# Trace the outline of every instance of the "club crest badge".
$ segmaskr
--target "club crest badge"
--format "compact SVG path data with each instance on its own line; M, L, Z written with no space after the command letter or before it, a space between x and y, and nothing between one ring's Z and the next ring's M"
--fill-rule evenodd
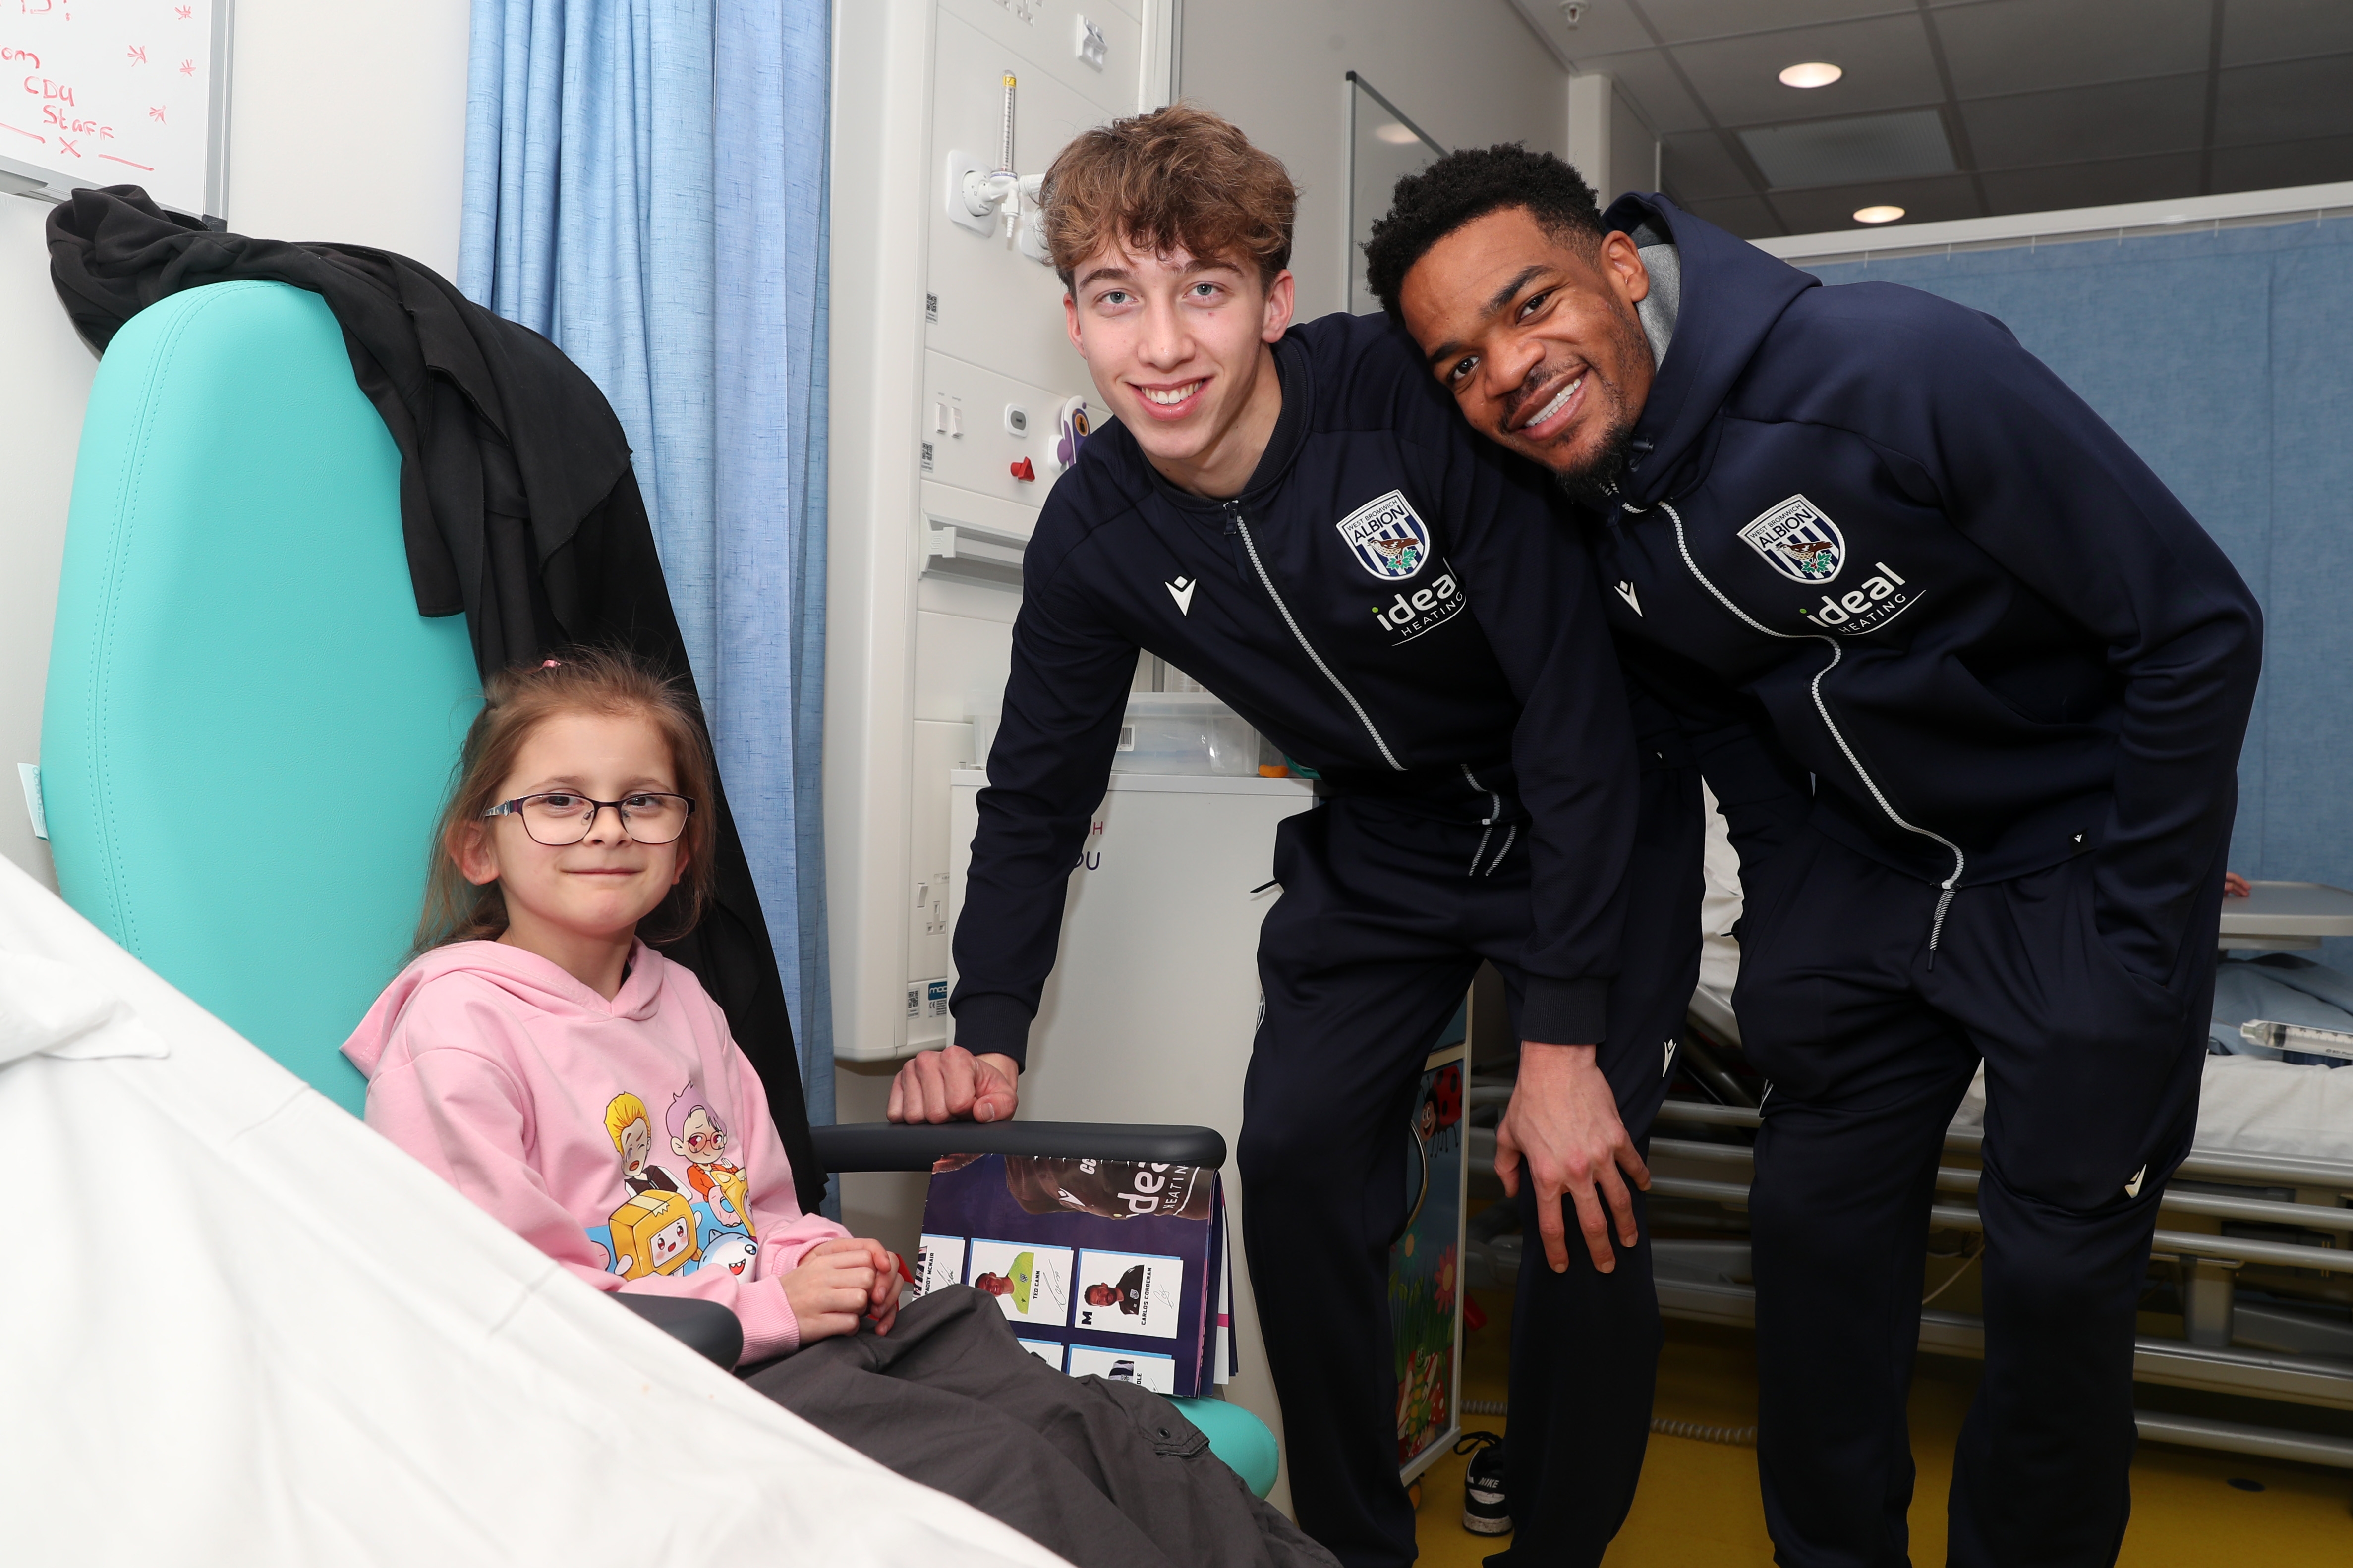
M1430 530L1400 491L1393 489L1355 510L1335 526L1368 574L1382 581L1405 581L1419 575L1432 555Z
M1823 584L1836 580L1844 563L1846 548L1842 534L1830 518L1801 495L1795 495L1766 511L1739 531L1739 537L1784 576L1802 584Z

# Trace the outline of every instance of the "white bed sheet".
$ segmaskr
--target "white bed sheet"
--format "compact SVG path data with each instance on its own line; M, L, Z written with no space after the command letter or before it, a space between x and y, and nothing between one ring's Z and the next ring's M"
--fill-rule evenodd
M0 1124L12 1178L7 1279L0 1293L8 1418L0 1424L0 1489L10 1563L431 1565L800 1563L899 1568L1000 1564L1048 1568L1062 1560L958 1501L904 1480L819 1432L576 1280L145 969L13 865L0 859ZM300 963L300 932L257 934Z

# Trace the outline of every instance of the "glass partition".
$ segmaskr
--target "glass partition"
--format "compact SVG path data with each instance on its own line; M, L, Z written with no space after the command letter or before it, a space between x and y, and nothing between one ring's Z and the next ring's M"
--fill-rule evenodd
M1398 179L1420 170L1447 151L1353 70L1346 75L1349 87L1349 284L1346 309L1359 314L1381 309L1366 286L1363 247L1374 222L1386 214Z

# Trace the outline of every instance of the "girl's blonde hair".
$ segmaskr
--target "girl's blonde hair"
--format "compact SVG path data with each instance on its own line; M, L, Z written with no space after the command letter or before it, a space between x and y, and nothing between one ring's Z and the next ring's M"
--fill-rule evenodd
M592 648L534 667L516 667L492 675L485 683L483 707L468 730L450 792L433 837L425 900L413 951L418 953L450 942L497 938L509 925L503 895L498 881L474 886L459 871L456 857L467 836L485 831L483 814L494 805L521 751L539 725L560 713L641 716L659 731L671 755L676 790L695 802L682 840L686 872L660 906L639 925L639 935L652 943L676 939L694 928L709 900L713 874L713 767L694 698L684 685L623 650Z

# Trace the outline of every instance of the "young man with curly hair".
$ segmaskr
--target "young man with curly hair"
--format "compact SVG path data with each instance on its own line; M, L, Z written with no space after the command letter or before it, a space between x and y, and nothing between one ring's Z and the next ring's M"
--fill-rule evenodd
M1760 1377L1760 1470L1778 1561L1799 1568L1877 1568L1906 1562L1905 1394L1918 1329L1925 1243L1945 1128L1981 1061L1989 1094L1981 1184L1986 1366L1956 1458L1947 1561L1958 1568L2113 1563L2129 1507L2134 1329L2159 1193L2193 1133L2240 746L2260 665L2260 611L2226 557L2135 453L1996 320L1928 294L1877 282L1830 288L1654 195L1624 195L1604 215L1577 172L1549 155L1501 147L1456 153L1402 182L1368 248L1370 280L1472 429L1550 469L1581 509L1627 668L1679 711L1738 843L1747 898L1736 1006L1749 1058L1770 1078L1751 1197Z
M1284 890L1261 928L1262 997L1238 1150L1245 1237L1300 1523L1354 1568L1411 1563L1415 1520L1398 1478L1388 1253L1409 1215L1407 1122L1424 1058L1484 959L1503 972L1523 1048L1496 1159L1543 1247L1530 1247L1514 1321L1513 1443L1543 1479L1512 1500L1529 1561L1596 1563L1630 1504L1647 1428L1659 1331L1641 1225L1645 1139L1697 971L1699 783L1668 715L1631 722L1584 543L1553 523L1546 476L1465 429L1403 335L1377 316L1292 324L1292 185L1281 165L1215 114L1182 105L1081 135L1050 171L1044 205L1071 336L1113 415L1050 494L1028 549L1008 681L957 931L956 1047L914 1058L892 1088L892 1118L1009 1117L1029 1028L1054 957L1071 865L1105 784L1139 648L1163 656L1230 704L1318 779L1319 806L1281 825L1272 868Z

